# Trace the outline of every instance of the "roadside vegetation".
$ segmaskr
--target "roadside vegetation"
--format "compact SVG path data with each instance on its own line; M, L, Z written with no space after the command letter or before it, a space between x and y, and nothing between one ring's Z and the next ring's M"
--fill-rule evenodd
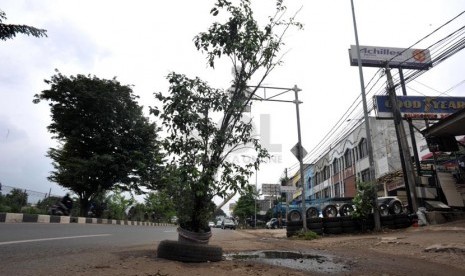
M150 107L151 118L145 116L131 85L122 84L116 79L104 79L89 74L63 75L57 68L55 74L45 80L46 89L34 95L32 100L35 104L46 102L50 108L51 122L47 128L57 143L46 152L54 167L47 179L71 191L74 203L71 215L118 219L135 218L143 220L171 220L175 215L182 229L194 232L207 232L211 229L208 225L215 213L214 197L225 198L232 192L244 195L235 214L245 220L252 215L256 196L250 194L249 178L270 155L253 133L252 121L243 119L243 112L250 107L253 98L259 87L276 67L282 65L284 38L290 28L301 29L303 25L295 20L296 14L288 15L287 9L282 0L275 0L275 12L262 24L255 17L250 0L241 0L236 4L223 0L218 0L210 11L214 23L207 30L196 35L193 40L195 48L206 56L207 67L216 71L215 65L229 61L234 71L228 89L211 87L207 81L175 72L169 73L166 78L169 83L168 91L155 93L155 106ZM44 213L59 199L47 198L33 206L27 205L27 196L19 190L0 197L0 212L15 212ZM46 36L46 31L29 26L3 24L6 14L0 10L0 40L12 39L18 33L41 37ZM228 161L228 156L237 150L245 148L253 152L254 159L244 165ZM144 203L136 203L134 196L145 194Z

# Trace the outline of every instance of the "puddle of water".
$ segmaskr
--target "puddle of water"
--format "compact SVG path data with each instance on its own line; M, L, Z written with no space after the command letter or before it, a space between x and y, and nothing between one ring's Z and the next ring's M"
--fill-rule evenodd
M331 273L338 273L348 271L346 264L336 262L332 256L319 254L297 252L293 251L254 251L252 252L244 252L224 255L226 260L242 260L291 268L297 270L310 272Z

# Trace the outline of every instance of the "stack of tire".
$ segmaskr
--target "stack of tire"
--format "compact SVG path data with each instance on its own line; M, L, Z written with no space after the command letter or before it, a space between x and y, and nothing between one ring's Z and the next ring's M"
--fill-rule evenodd
M381 226L385 228L392 229L400 229L409 227L412 225L412 221L410 217L406 214L402 213L403 214L389 215L385 216L381 216L380 220L381 222Z
M323 230L324 228L323 219L321 218L310 218L306 220L307 224L307 229L319 235L321 235L325 232ZM297 235L298 233L302 231L303 227L303 222L304 221L301 220L297 221L288 221L286 228L286 236L289 237Z
M323 223L324 233L327 234L333 235L334 234L341 234L342 232L342 222L341 217L326 217L324 218L323 219Z

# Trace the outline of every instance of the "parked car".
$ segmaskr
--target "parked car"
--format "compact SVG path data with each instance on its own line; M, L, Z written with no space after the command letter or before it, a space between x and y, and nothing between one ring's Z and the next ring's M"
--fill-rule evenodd
M271 220L266 223L265 227L268 229L272 229L281 228L286 226L286 221L285 219L281 219L281 225L279 225L279 221L278 218L272 218Z
M229 229L227 228L234 230L236 229L236 224L234 220L228 218L224 218L226 219L223 219L221 228L224 229Z
M272 218L272 219L268 221L265 225L266 230L267 229L271 229L272 228L272 224L273 225L277 222L277 218Z
M208 226L212 228L216 226L215 222L211 221L207 224L210 225Z
M216 223L215 227L218 228L222 228L222 220L218 220Z

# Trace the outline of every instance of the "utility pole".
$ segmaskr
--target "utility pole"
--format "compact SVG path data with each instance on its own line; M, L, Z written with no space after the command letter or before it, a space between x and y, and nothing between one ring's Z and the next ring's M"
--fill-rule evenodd
M416 145L417 145L414 131L413 124L411 119L408 119L409 129L411 138L411 142L414 156L416 171L418 176L420 176L421 172L421 166L420 164L418 151ZM417 211L412 208L412 202L409 185L405 185L407 194L408 206L409 213L413 213ZM402 93L405 97L407 95L405 82L402 68L399 68L399 74L402 91ZM407 183L408 181L407 174L404 163L402 155L401 154L402 161L402 165L404 177L404 182ZM397 139L399 140L399 136Z
M257 206L258 188L258 171L259 170L255 169L255 184L254 201L254 228L256 228L257 216Z
M405 171L407 175L407 181L406 186L408 186L409 194L411 201L411 209L415 212L418 208L416 190L415 180L412 165L410 158L410 152L404 126L399 108L397 104L397 99L390 69L387 66L385 70L388 82L388 93L394 119L394 123L396 130L398 133L398 140L401 151L401 155L404 161Z
M304 178L303 153L303 149L301 141L300 117L299 106L300 103L298 97L298 92L301 91L295 84L292 90L295 92L296 115L297 119L298 141L298 154L300 174L300 182L302 190L301 196L302 200L302 213L303 231L305 232L307 231L306 214L306 195L304 183L305 183Z
M353 20L354 30L356 45L359 73L361 89L361 93L364 115L365 126L367 143L367 148L369 160L369 168L370 180L375 182L375 195L373 199L372 198L374 220L375 224L375 231L380 231L381 229L380 215L378 207L377 197L378 187L376 181L374 166L374 161L372 141L371 137L369 120L365 89L363 76L362 63L360 57L360 49L356 22L354 5L352 0L351 0L352 16Z

